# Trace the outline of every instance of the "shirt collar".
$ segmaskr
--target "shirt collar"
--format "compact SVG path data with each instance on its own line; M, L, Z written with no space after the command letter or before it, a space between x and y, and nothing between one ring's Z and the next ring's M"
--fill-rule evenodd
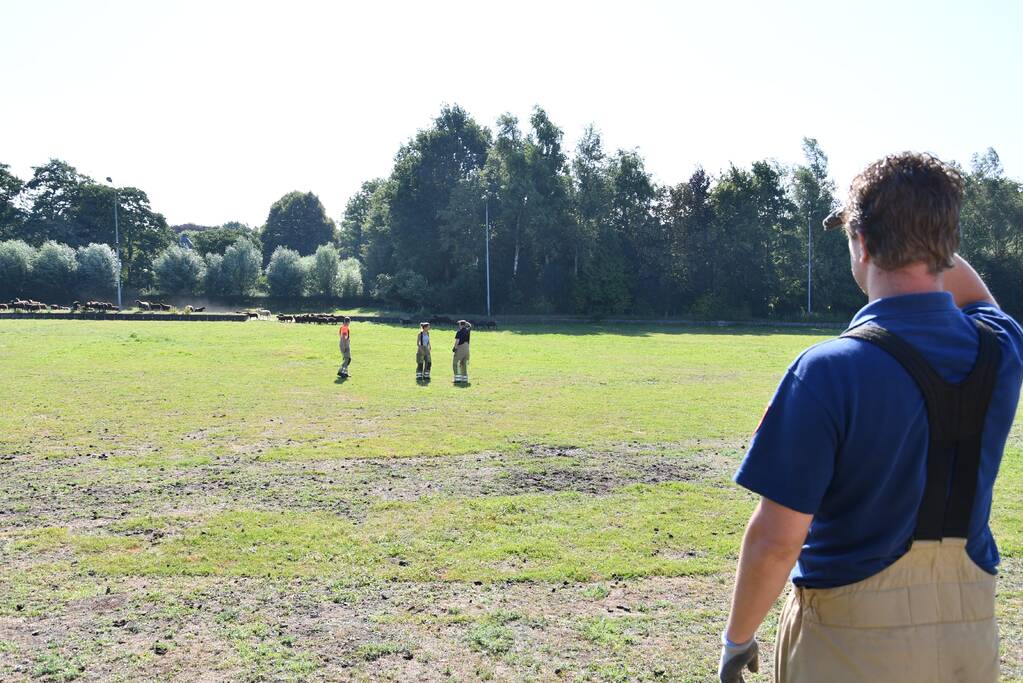
M927 292L929 293L912 294L882 298L869 303L858 311L849 324L849 329L873 320L898 317L910 314L927 313L943 313L957 310L952 295L948 292Z

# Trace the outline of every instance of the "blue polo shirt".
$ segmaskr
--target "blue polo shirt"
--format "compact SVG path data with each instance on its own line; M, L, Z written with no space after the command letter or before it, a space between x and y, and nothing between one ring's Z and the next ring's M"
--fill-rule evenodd
M797 585L818 588L836 587L863 580L885 569L905 553L911 544L925 482L925 466L929 434L926 407L916 383L895 359L875 345L858 340L838 338L808 348L787 370L736 474L735 481L746 488L788 508L814 516L792 578ZM1002 349L1000 373L986 418L978 483L966 551L979 566L994 575L1000 559L989 525L993 487L1008 434L1015 416L1023 373L1023 328L995 305L976 303L959 310L947 292L899 296L877 300L857 312L849 329L871 322L890 330L914 346L946 381L958 383L968 375L975 362L979 344L972 318L981 320L995 331Z

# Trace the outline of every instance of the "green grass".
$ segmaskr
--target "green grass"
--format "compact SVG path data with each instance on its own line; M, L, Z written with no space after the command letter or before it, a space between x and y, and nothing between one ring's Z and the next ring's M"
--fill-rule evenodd
M414 329L374 324L353 324L353 378L338 383L335 328L271 323L148 323L97 321L1 321L0 331L0 610L0 680L199 680L215 671L219 680L515 680L696 681L712 676L741 534L755 499L728 481L784 368L805 347L828 336L821 332L640 327L534 326L474 334L469 388L451 386L445 350L451 331L434 331L435 380L427 387L414 382ZM998 599L1003 626L1003 673L1010 679L1023 677L1020 570L1023 566L1023 441L1019 425L1013 430L997 486L992 523L1006 563ZM770 643L773 616L762 631Z
M425 388L414 381L415 330L368 323L353 325L353 379L336 385L336 330L332 327L265 323L145 323L98 321L7 321L0 325L0 355L5 393L24 398L0 415L0 446L10 452L57 458L90 454L112 467L204 464L238 452L259 459L301 459L452 454L514 449L529 443L593 446L624 442L659 443L693 439L728 439L751 432L784 366L807 344L823 337L721 334L629 329L526 327L519 331L478 332L474 335L469 390L449 384L448 331L435 330L434 383Z

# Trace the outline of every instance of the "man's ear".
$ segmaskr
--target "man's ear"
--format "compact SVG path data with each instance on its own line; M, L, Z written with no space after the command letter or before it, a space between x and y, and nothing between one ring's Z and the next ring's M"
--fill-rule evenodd
M857 255L860 262L866 265L870 262L870 255L868 251L864 234L861 232L856 232L854 238L858 244L858 248Z

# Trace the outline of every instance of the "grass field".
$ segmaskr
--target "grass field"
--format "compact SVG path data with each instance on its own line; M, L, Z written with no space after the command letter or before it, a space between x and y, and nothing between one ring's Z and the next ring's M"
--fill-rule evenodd
M830 333L753 330L528 326L474 334L469 388L450 384L450 331L434 330L434 381L425 387L414 380L415 329L373 324L354 324L352 379L339 381L335 328L262 323L0 321L0 680L181 681L700 681L713 677L740 536L755 499L728 481L781 373L800 350ZM1005 678L1023 681L1023 429L1015 427L1000 479L993 522L1005 558L999 592ZM773 621L763 631L765 667L751 680L769 680Z

